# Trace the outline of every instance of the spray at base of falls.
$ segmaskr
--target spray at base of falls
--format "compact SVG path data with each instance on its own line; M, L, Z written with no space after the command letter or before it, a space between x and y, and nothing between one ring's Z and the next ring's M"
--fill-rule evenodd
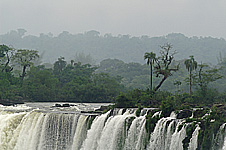
M145 109L141 111L140 116L136 116L136 109L117 109L111 110L106 113L100 115L74 112L43 111L34 109L32 110L25 109L17 111L0 110L0 150L181 150L185 149L190 150L196 150L198 147L198 137L201 130L200 123L196 122L195 126L193 122L188 122L184 119L176 119L176 114L172 113L170 117L160 118L158 120L155 124L151 124L153 131L148 134L147 115L152 115L152 117L160 117L161 112L152 112L153 109ZM218 133L214 135L212 147L209 149L216 150L224 150L226 147L226 140L225 136L226 132L226 126L224 124L219 127ZM187 135L190 130L192 125L194 129ZM185 141L187 141L187 146L185 146Z

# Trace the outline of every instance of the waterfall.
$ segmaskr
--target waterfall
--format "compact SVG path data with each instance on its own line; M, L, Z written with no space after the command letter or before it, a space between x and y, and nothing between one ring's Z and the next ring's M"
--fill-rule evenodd
M174 119L169 117L167 118L163 118L158 121L154 130L152 134L151 133L149 149L152 150L159 150L159 149L163 150L167 150L169 149L174 128L172 128L172 126L174 123ZM169 125L168 127L166 126Z
M189 150L195 150L198 146L198 136L202 126L197 122L193 126L192 132L187 136L187 131L191 126L192 122L186 122L186 119L177 119L176 115L173 111L170 116L171 117L159 118L154 125L151 134L147 129L147 115L152 114L152 118L160 117L161 111L157 112L150 108L146 108L140 111L140 116L136 116L136 109L114 109L102 114L98 114L80 111L84 110L80 107L73 112L74 108L70 109L53 109L55 108L41 109L21 106L19 107L0 107L0 150L183 150L184 145L183 145L186 140L187 148ZM213 139L212 150L226 150L226 124L222 124Z
M141 150L145 149L145 145L146 135L147 134L145 128L145 118L146 117L143 116L135 118L131 125L131 126L128 132L127 139L126 137L125 143L124 150Z
M198 142L198 135L200 129L201 129L198 125L192 135L192 139L191 137L189 145L188 150L196 150L198 146L197 144Z
M87 129L86 131L87 127L86 122L88 118L88 116L86 116L80 115L76 129L76 131L74 135L72 149L75 150L79 150L81 148L82 144L83 140L84 141L86 137Z
M87 117L75 113L71 114L60 113L54 112L43 112L34 110L29 112L20 112L18 113L3 111L0 114L0 149L3 150L60 150L64 150L71 149L74 141L78 146L81 145L81 141L76 141L76 138L73 138L75 134L79 136L79 135L83 134L84 128L82 127L84 124L83 120ZM79 128L76 133L76 127Z
M17 113L5 112L1 112L0 117L0 149L6 150L10 149L9 150L13 148L14 144L15 146L14 136L18 136L18 134L16 130L26 113Z
M170 146L170 150L177 150L175 149L181 150L183 149L183 145L182 142L186 136L186 124L183 125L182 122L178 122L176 128L176 129L172 136ZM182 126L182 127L180 130L179 127Z
M224 125L221 125L215 137L212 149L214 150L215 149L222 150L226 150L226 137L225 139L226 135L225 137L226 133L226 123L222 124Z
M88 131L87 136L87 137L84 142L82 146L81 150L87 150L91 149L95 150L97 148L98 140L100 139L101 133L104 127L105 122L110 112L111 111L107 112L107 113L97 117L93 122L93 123L90 130Z
M123 115L119 115L112 117L108 119L102 133L101 132L101 137L99 141L98 140L98 145L97 149L100 150L115 150L122 149L123 147L125 136L125 122L126 118L134 116L135 115L127 115L128 112L127 112Z

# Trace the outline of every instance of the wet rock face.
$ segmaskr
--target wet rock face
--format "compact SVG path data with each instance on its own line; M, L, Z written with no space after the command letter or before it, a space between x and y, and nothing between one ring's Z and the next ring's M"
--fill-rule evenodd
M68 107L73 106L75 105L67 104L55 104L55 107Z
M181 110L177 115L177 119L181 119L191 117L192 115L192 111L187 109L183 109L185 110Z
M204 116L208 111L209 113L209 109L198 109L200 110L195 110L193 114L193 118L200 118Z
M95 111L104 111L108 109L110 107L108 106L101 106L100 108Z
M61 104L55 104L55 107L62 107Z
M62 107L70 107L70 104L62 104Z

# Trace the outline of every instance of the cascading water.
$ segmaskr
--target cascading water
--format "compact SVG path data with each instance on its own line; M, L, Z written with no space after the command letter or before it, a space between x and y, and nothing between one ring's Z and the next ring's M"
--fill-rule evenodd
M190 127L191 123L186 123L185 119L176 119L177 114L173 113L169 117L159 119L155 125L152 133L147 133L147 122L146 115L156 109L144 109L139 112L141 112L139 117L136 116L135 109L119 109L111 110L103 114L81 112L82 108L77 105L73 108L59 108L61 109L53 108L39 108L41 109L26 107L0 107L0 150L184 150L184 139L187 137L186 132ZM226 147L225 129L226 127L224 123L215 136L212 150L224 150ZM189 150L196 150L198 147L198 137L201 127L197 124L191 134L187 148ZM152 117L160 117L161 112L154 111ZM85 107L83 103L82 107Z
M189 145L188 150L196 150L198 146L197 143L198 139L198 135L200 128L198 125L192 135L192 139L191 137Z
M104 127L105 122L110 112L109 110L109 112L100 116L99 116L94 120L90 130L89 130L87 134L87 138L86 138L82 147L82 150L91 149L96 149L98 144L97 142L100 138L102 131Z
M139 117L138 117L133 120L128 132L128 134L125 141L124 150L141 150L145 149L145 142L147 134L145 128L145 116L141 116Z

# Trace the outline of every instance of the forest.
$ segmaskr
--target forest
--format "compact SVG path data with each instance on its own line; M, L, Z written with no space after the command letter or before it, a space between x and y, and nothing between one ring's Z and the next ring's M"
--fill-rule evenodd
M118 92L124 90L124 86L120 84L121 78L114 77L110 76L106 73L95 73L97 67L93 66L89 64L82 64L79 62L73 62L73 60L68 64L64 59L64 57L60 57L53 65L53 68L47 68L43 65L35 65L35 61L37 61L39 57L38 51L33 50L21 49L16 50L5 45L0 45L1 66L0 81L0 90L1 88L0 97L2 99L7 99L16 101L20 99L24 101L56 101L79 102L110 102L113 97L120 93Z
M120 107L136 107L140 106L159 107L162 101L172 96L178 98L180 102L174 103L180 106L183 104L198 104L200 105L218 103L216 102L225 103L225 96L226 92L225 87L226 81L225 77L226 71L225 65L226 59L222 58L217 65L210 65L206 63L199 63L195 56L188 56L187 59L179 60L175 60L175 56L179 53L174 50L173 44L166 43L160 46L159 56L153 52L147 52L143 54L143 59L148 62L145 64L134 62L125 63L124 61L116 59L106 59L101 61L99 65L84 63L85 60L92 60L91 55L77 55L76 59L68 61L62 56L57 59L53 64L49 63L42 63L41 57L38 51L27 49L16 49L11 46L4 45L0 45L0 58L1 62L0 85L0 99L4 100L21 101L56 101L79 102L114 102Z
M226 48L226 40L209 37L188 37L179 33L173 33L166 36L158 37L150 37L146 36L136 37L125 35L112 36L111 34L100 35L98 31L91 31L81 34L71 34L65 31L55 37L51 33L45 34L40 34L40 36L26 35L26 29L18 29L9 32L0 36L0 60L1 66L0 79L0 99L14 101L56 101L79 102L115 102L116 105L123 107L153 106L160 107L162 101L172 96L180 101L174 104L198 105L220 103L225 103L225 96L226 92L225 87L226 81L225 77L226 71L225 67L226 63L226 57L224 56Z

